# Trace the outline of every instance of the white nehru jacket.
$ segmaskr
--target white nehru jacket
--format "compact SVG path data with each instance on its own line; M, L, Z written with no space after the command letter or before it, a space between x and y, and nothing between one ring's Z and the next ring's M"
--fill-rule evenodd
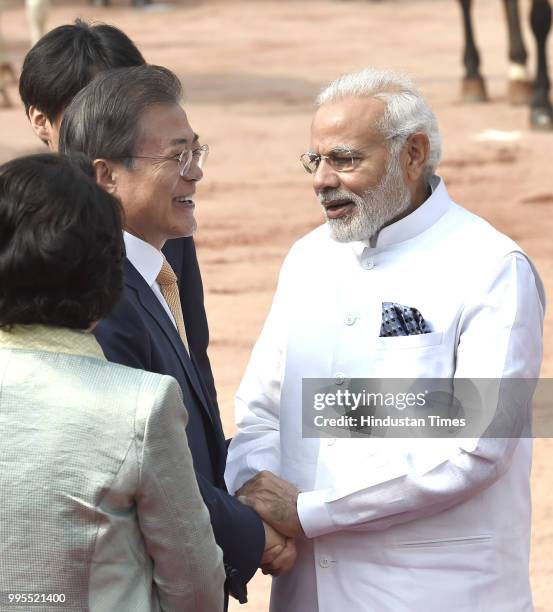
M273 305L254 350L236 398L238 432L230 445L226 478L232 492L260 470L270 470L300 488L298 514L307 538L299 541L298 562L292 571L273 581L271 612L365 612L441 612L449 607L456 612L525 612L532 609L528 572L530 528L530 491L531 439L400 440L302 439L302 378L362 377L463 378L538 377L542 358L542 335L545 300L542 283L528 258L515 243L481 219L452 202L442 181L435 177L433 194L414 213L382 230L373 249L366 243L339 244L331 239L324 225L294 244L283 265ZM379 338L383 302L395 302L419 309L430 327L431 334Z

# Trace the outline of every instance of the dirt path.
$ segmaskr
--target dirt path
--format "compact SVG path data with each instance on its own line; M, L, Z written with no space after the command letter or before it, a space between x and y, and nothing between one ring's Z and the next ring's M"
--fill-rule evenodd
M90 7L83 2L55 3L49 22L50 28L80 16L117 24L135 40L148 61L165 65L178 72L188 93L186 106L192 125L212 148L205 179L199 189L199 232L197 237L211 331L211 353L226 433L233 434L232 398L270 303L280 263L292 242L321 222L320 212L297 158L307 144L313 97L320 87L339 74L371 64L405 71L414 77L436 111L444 137L444 160L440 169L455 200L485 218L518 241L534 260L551 296L553 287L553 178L551 170L553 135L529 132L527 109L509 107L506 102L506 61L503 9L499 0L476 1L477 30L492 103L467 108L458 104L461 36L459 11L454 0L321 1L204 1L158 4L146 12L129 8L130 2L121 0L108 9ZM533 525L532 580L537 612L553 611L553 479L548 465L553 457L553 440L536 440L533 476ZM0 110L0 161L38 149L19 104L13 110ZM1 26L13 58L19 64L26 50L28 33L21 2L5 0ZM231 610L263 612L268 609L269 580L260 574L251 584L248 606L231 606ZM549 311L546 321L546 348L542 376L553 376L553 314ZM478 140L489 129L510 133L513 141ZM527 41L533 60L531 40L526 27Z

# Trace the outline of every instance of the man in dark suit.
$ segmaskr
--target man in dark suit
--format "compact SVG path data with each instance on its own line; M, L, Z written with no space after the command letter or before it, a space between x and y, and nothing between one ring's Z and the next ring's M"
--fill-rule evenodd
M118 28L105 24L91 25L77 18L74 24L62 25L50 31L35 44L25 57L19 84L20 95L34 132L53 151L57 151L59 130L65 109L75 95L99 73L108 69L138 66L146 64L143 56L129 37ZM184 322L189 347L206 389L209 401L213 409L217 411L217 400L213 377L207 352L209 335L204 305L203 287L193 238L191 236L168 241L162 250L178 278Z
M201 492L209 510L216 539L223 550L227 571L229 591L245 601L245 585L260 564L267 571L276 574L289 568L295 560L295 545L262 522L259 516L227 493L223 477L226 455L226 446L218 410L209 398L203 378L199 376L194 352L188 349L190 340L184 325L175 274L160 250L168 239L192 235L196 228L194 195L197 184L203 176L201 167L208 149L193 131L181 106L181 86L175 75L166 69L154 66L140 66L128 69L108 71L99 75L74 98L65 113L60 132L60 150L65 153L80 151L93 160L98 183L121 200L125 212L126 278L123 298L112 315L100 322L94 332L109 360L172 376L179 382L189 417L187 433Z

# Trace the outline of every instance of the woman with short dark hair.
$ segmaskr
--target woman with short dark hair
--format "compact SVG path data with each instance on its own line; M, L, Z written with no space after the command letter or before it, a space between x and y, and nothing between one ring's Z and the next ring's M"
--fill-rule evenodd
M116 304L122 289L122 262L124 255L121 221L121 207L116 199L96 185L91 165L83 155L75 156L72 161L49 153L14 160L1 167L0 178L0 326L16 324L39 324L85 330L94 322L106 316Z
M71 160L50 153L17 159L0 166L0 524L0 606L18 603L27 609L50 610L62 606L75 611L213 611L222 610L224 573L221 553L215 542L207 510L200 496L185 433L187 415L178 384L171 378L108 363L89 329L113 308L121 292L123 245L119 202L96 185L90 164L81 157Z

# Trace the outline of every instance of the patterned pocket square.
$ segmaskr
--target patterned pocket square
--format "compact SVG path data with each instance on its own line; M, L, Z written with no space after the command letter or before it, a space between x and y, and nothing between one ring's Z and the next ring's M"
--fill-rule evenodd
M396 303L388 302L382 302L382 319L380 333L380 337L406 336L430 333L430 330L423 317L417 309Z

